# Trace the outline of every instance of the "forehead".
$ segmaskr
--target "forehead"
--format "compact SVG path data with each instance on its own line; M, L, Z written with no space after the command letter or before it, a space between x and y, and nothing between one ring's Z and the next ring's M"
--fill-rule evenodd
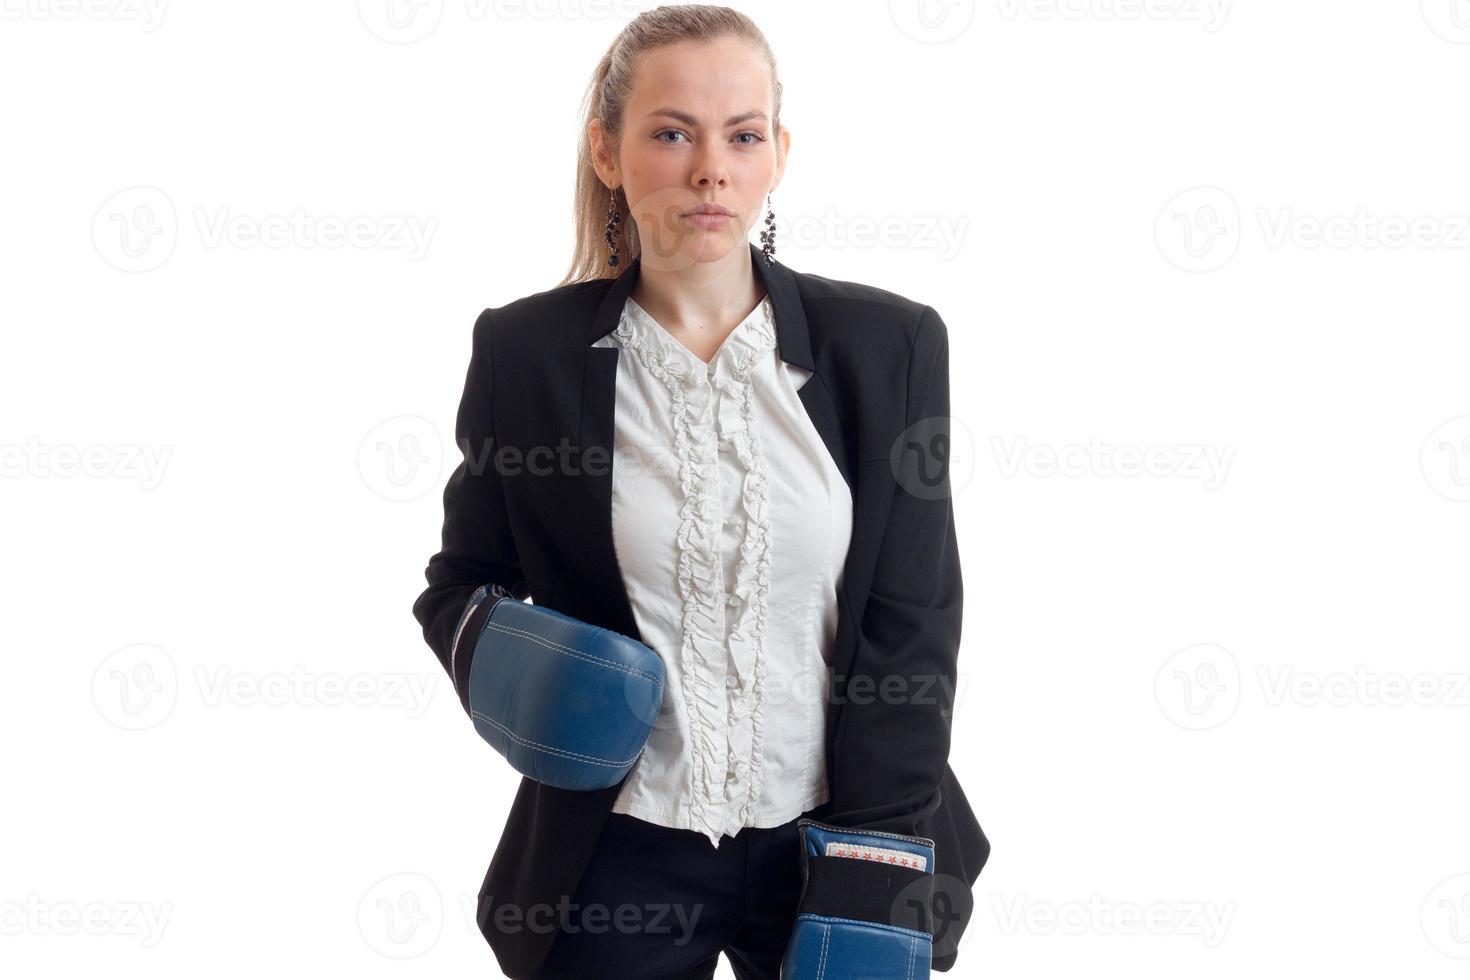
M658 46L641 55L634 73L634 88L628 109L628 118L639 119L652 110L664 107L676 108L697 115L712 114L705 122L717 124L727 116L753 108L770 113L773 95L768 65L753 43L734 37L725 37L708 42L680 42Z

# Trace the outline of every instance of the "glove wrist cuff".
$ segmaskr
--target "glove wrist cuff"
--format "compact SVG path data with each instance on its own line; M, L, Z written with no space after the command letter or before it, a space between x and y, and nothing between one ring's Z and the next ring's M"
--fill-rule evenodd
M927 937L932 935L930 909L933 895L934 842L928 838L839 827L803 817L797 824L802 843L803 889L797 914L852 920L913 931Z

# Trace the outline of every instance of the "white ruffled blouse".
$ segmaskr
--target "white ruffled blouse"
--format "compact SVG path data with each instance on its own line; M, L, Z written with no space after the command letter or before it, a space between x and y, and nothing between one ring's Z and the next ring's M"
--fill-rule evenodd
M664 702L655 728L613 806L613 811L706 835L714 846L743 827L775 827L828 800L825 760L825 691L837 618L837 594L850 540L853 510L849 490L797 395L812 373L780 359L769 295L728 336L708 364L686 348L629 297L616 328L593 345L622 347L617 369L613 480L613 532L619 567L643 641L661 656L667 668Z

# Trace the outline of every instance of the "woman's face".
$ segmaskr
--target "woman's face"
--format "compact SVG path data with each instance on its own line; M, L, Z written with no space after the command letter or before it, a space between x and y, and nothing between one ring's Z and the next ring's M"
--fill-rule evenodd
M641 261L647 267L676 269L724 258L733 247L746 248L750 229L764 217L766 195L779 183L789 145L788 133L774 134L770 116L774 99L770 69L752 43L727 36L711 42L680 42L645 51L637 66L632 97L625 110L622 139L615 162L605 146L597 152L599 173L610 186L623 186L638 231ZM699 214L700 207L714 205L728 210L728 215ZM592 121L594 146L601 137L600 121Z

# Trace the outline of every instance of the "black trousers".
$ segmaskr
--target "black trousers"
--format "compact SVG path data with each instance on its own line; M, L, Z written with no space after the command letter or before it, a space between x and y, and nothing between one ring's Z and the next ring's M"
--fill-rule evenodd
M714 976L719 955L724 952L738 980L778 980L781 961L794 926L801 881L796 820L774 828L744 828L733 837L723 837L716 849L702 833L663 827L629 815L610 812L568 910L557 919L560 927L541 969L527 980L708 980ZM826 803L801 816L816 816L830 808Z

